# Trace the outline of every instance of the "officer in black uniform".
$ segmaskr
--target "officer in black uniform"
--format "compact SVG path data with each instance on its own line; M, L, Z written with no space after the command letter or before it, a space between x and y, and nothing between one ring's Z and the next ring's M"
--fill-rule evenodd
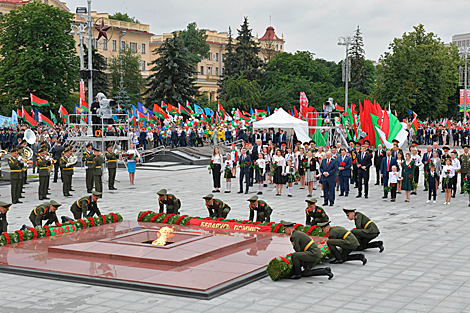
M166 205L166 214L179 214L179 209L181 208L181 204L180 200L176 198L173 194L168 194L166 189L162 189L156 193L159 197L159 206L160 208L159 213L164 213L164 205Z
M213 198L213 194L209 194L202 198L206 201L205 202L206 206L209 212L209 216L212 217L219 218L221 217L226 218L228 214L230 211L230 207L221 200L219 199L215 199Z
M253 196L246 201L250 201L249 209L250 207L250 213L249 220L252 221L254 220L254 212L256 211L257 215L256 217L256 221L261 222L265 222L269 223L270 221L270 217L272 213L272 209L265 201L257 199L259 197L255 195Z

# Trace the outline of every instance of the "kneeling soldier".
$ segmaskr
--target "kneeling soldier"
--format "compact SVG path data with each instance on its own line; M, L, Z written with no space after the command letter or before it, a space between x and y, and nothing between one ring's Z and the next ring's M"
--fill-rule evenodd
M348 219L355 221L356 228L351 230L351 231L357 239L359 243L359 247L355 250L361 251L370 248L379 248L380 253L384 251L383 241L378 241L370 242L371 240L377 238L380 232L376 224L365 215L359 212L356 212L356 209L343 209Z
M7 232L7 226L8 224L6 214L8 212L9 208L12 204L9 204L5 202L1 201L0 202L0 234L4 232Z
M356 249L359 245L359 243L355 236L353 235L343 227L339 226L331 227L329 222L324 223L320 223L318 224L322 229L323 232L328 235L327 244L331 252L335 256L335 260L330 261L331 264L338 264L342 263L346 261L354 260L358 260L362 261L364 265L368 262L363 253L359 254L350 255L350 253ZM343 248L340 254L337 247Z
M230 207L222 201L218 199L213 199L213 194L210 194L204 197L206 206L209 212L209 216L212 217L219 218L221 217L226 218L228 214L230 211Z
M254 216L254 212L256 211L257 212L256 221L261 222L270 222L270 217L272 213L272 209L266 202L262 200L258 200L258 196L255 195L248 199L250 203L249 207L250 209L250 213L249 220L253 222Z
M167 190L166 189L162 189L156 193L159 195L159 203L160 209L159 213L164 213L164 205L166 205L166 214L179 214L179 210L181 206L181 204L180 200L176 198L173 194L167 194Z
M42 221L47 220L44 226L54 223L59 223L56 213L57 209L62 205L52 199L51 201L40 205L33 210L30 215L29 218L34 227L41 226L42 228Z
M73 203L70 209L73 214L75 220L82 218L90 217L96 214L97 216L102 215L97 205L97 200L102 196L102 192L92 191L92 195L86 196L81 198Z
M290 235L290 240L295 251L292 255L292 259L294 270L294 274L289 278L294 279L300 279L301 277L320 276L327 276L330 280L334 275L329 267L324 268L312 269L312 268L322 256L321 251L315 243L306 233L294 229L294 223L288 222L281 220L281 223L285 228L286 235ZM305 271L300 271L302 266Z
M306 225L312 225L310 226L316 225L319 223L329 222L329 218L328 216L322 207L318 206L316 206L317 199L313 198L315 199L309 199L304 202L308 202L308 206L306 209Z

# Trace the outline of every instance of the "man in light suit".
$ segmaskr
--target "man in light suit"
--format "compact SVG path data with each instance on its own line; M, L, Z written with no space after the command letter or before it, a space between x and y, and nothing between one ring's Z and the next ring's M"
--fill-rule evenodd
M337 159L333 159L330 151L326 152L326 157L322 161L320 167L320 171L322 175L322 182L324 190L324 201L323 205L328 205L328 201L330 206L334 206L335 196L335 188L336 178L338 170L338 166Z
M386 150L386 155L382 160L381 164L380 169L381 176L383 180L384 191L384 195L383 198L387 198L388 197L388 193L386 189L385 189L388 185L389 174L392 170L392 166L397 166L396 158L392 157L392 154L390 150Z
M341 155L337 158L339 172L338 173L338 177L340 188L340 195L338 196L343 196L343 195L347 197L349 194L349 181L351 173L350 168L351 170L352 164L352 159L351 157L347 155L347 153L346 149L342 149L341 151Z
M247 151L244 147L241 151L241 155L238 160L238 165L240 168L240 176L239 181L240 189L239 194L243 193L243 180L244 176L245 178L246 189L245 194L248 194L249 186L249 182L250 178L249 177L250 171L251 159L249 155L247 155Z

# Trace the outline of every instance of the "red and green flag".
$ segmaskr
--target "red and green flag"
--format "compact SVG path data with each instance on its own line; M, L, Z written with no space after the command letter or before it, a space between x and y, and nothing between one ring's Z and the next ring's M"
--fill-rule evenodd
M218 104L218 112L222 112L224 115L225 116L229 116L227 112L225 111L223 107L220 103L219 101Z
M64 119L64 123L66 123L68 119L69 115L69 114L65 108L61 105L58 111L60 117Z
M159 106L155 102L154 106L153 111L155 114L157 118L167 119L168 117L167 113ZM163 101L162 102L163 104Z
M50 119L45 116L45 115L38 111L38 121L50 127L51 128L53 128L54 124Z
M178 112L180 115L184 113L184 114L191 115L192 113L187 109L179 103L178 104Z
M80 108L84 110L86 110L87 113L89 109L89 106L87 102L83 99L80 99Z
M22 113L24 121L28 123L31 127L34 127L37 123L37 122L34 118L30 116L24 108L23 106L22 111Z
M34 94L30 93L31 103L31 105L40 107L44 106L48 106L49 104L49 102L33 95Z
M419 121L417 119L417 115L414 111L413 114L413 119L411 123L411 125L413 129L415 134L417 133L417 129L419 128Z
M167 110L168 114L173 115L179 115L178 110L179 112L178 108L168 103L167 106Z

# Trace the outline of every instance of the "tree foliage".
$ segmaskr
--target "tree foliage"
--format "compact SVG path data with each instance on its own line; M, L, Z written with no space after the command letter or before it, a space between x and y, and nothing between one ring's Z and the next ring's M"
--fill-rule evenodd
M251 81L245 78L243 73L242 75L232 77L227 80L226 85L226 94L221 98L225 103L225 109L230 110L233 108L238 108L242 110L249 111L251 107L258 108L260 101L260 89L258 83L255 81Z
M262 64L261 60L258 56L260 49L258 43L254 41L254 37L252 34L252 29L249 28L248 17L244 17L244 22L241 27L238 31L237 42L235 48L235 58L237 62L233 64L236 66L234 70L235 74L238 75L243 74L244 77L249 80L255 80L260 78L261 71L260 68Z
M0 78L0 91L2 95L0 102L3 113L9 112L17 106L30 104L30 93L48 101L52 104L68 104L72 101L71 94L72 90L78 88L79 64L73 37L70 33L70 27L73 15L58 8L34 1L24 5L4 15L0 25Z
M147 89L144 94L147 105L164 101L175 105L179 103L183 104L187 101L192 102L198 91L198 87L195 86L197 72L196 71L194 65L190 60L190 52L184 46L182 40L175 31L172 38L167 38L163 44L153 52L160 56L149 65L153 66L151 70L153 73L147 80Z
M377 68L376 88L374 94L380 103L391 102L391 108L402 114L412 109L422 118L428 117L432 118L447 112L457 105L449 103L449 98L456 92L458 81L458 70L459 58L456 46L447 47L434 33L425 31L424 26L421 24L414 27L414 31L405 34L400 38L395 38L389 46L389 51L385 52L380 59L380 64Z
M365 53L363 39L361 31L358 25L354 36L352 45L348 52L351 60L351 78L350 87L364 94L370 94L369 84L371 83L366 66L365 59Z
M107 66L107 62L105 57L97 51L97 49L93 47L92 52L92 64L93 70L98 70L99 74L98 78L93 77L93 93L96 95L99 91L108 96L109 91L109 86L108 75L106 72ZM88 49L86 45L84 45L84 61L85 67L88 63ZM88 80L85 80L85 85L88 89Z
M111 15L109 15L110 20L111 19L128 22L141 24L139 23L141 22L134 17L130 17L127 13L116 12L115 14Z
M210 49L210 45L206 41L208 37L205 30L196 28L198 23L194 22L187 25L187 28L179 33L179 36L181 39L185 48L187 48L191 55L191 62L195 65L202 60L203 57L208 57Z

